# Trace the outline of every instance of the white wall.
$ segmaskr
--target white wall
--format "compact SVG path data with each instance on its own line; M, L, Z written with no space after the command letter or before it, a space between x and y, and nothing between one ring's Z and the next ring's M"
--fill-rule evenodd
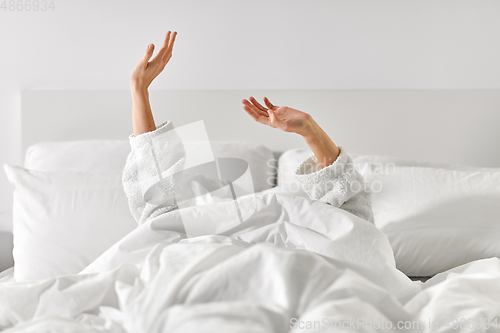
M0 11L0 163L20 164L22 160L20 152L20 91L27 89L126 89L131 70L149 43L159 44L167 30L177 30L179 34L173 58L166 72L154 82L152 89L403 89L500 89L500 1L484 0L267 0L252 0L95 1L54 0L55 11ZM1 172L0 179L0 229L11 229L12 188ZM123 117L129 117L131 110L124 110Z

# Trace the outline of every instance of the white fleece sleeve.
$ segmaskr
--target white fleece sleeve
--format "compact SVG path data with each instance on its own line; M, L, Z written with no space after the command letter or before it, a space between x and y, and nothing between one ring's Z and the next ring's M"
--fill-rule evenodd
M322 169L314 154L305 159L297 168L296 172L296 176L305 192L313 199L320 201L345 210L374 224L373 214L371 207L371 197L365 186L364 179L354 166L352 160L340 146L340 154L334 163Z
M152 131L135 136L130 134L129 141L132 149L127 158L122 177L122 181L125 193L128 199L129 206L133 216L140 225L147 220L177 208L175 197L175 187L176 181L181 175L185 160L185 151L182 141L176 133L172 122L167 121Z

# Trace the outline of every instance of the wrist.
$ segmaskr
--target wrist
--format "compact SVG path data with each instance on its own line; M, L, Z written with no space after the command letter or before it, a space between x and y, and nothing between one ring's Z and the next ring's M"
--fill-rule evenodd
M305 129L303 133L301 133L302 137L309 143L313 143L317 142L321 140L321 129L317 123L316 123L312 117L311 117L307 120L306 124Z
M139 89L132 89L131 92L132 102L135 104L139 103L141 104L145 103L149 103L149 93L147 90Z
M134 95L148 95L148 87L141 83L142 82L135 81L131 81L130 84L131 89L131 93Z

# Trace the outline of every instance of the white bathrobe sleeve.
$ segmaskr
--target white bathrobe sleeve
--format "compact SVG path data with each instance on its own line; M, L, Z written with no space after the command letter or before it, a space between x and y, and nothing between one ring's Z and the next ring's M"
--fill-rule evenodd
M131 150L127 158L122 177L123 187L126 194L131 212L138 223L142 224L147 220L177 208L175 197L175 185L180 177L184 166L185 158L185 152L183 144L176 132L172 122L167 121L153 131L144 133L136 136L130 135L129 139Z
M296 172L296 176L305 192L314 200L318 200L347 211L370 222L374 223L373 215L371 207L371 198L370 194L366 189L364 179L354 166L352 160L340 146L340 154L335 162L323 169L314 154L305 159L297 168Z

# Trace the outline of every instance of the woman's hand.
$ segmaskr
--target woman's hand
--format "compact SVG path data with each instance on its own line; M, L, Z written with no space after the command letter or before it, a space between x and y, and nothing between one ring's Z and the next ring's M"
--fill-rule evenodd
M168 31L162 46L155 57L149 62L154 50L154 44L149 45L143 57L136 65L131 75L130 81L133 106L132 107L133 129L134 136L155 130L156 128L149 100L149 95L148 88L154 79L162 72L172 55L173 47L177 33Z
M275 106L264 96L264 102L267 108L258 103L255 98L251 97L247 101L245 98L242 102L244 106L243 108L255 121L287 132L291 132L299 134L305 137L314 133L314 122L311 116L304 112L291 108L283 106Z
M155 57L150 62L149 60L153 54L154 48L154 44L149 44L147 49L143 57L136 65L131 75L130 80L131 88L142 91L147 90L152 81L161 73L171 58L174 44L177 33L168 31L163 42L162 46Z
M314 153L318 161L322 168L330 165L336 160L340 153L340 149L336 146L330 138L312 118L310 115L301 111L287 107L281 106L274 106L265 96L264 101L267 108L258 103L252 96L247 100L243 100L243 109L256 121L269 126L283 130L283 131L296 133L303 136L306 142Z

